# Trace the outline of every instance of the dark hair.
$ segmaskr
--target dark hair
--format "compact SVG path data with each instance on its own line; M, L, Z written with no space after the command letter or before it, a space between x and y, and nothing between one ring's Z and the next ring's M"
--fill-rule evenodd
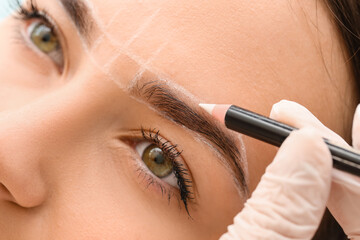
M347 52L348 59L347 60L352 70L354 80L357 82L358 86L360 86L360 16L360 0L325 0L325 3L328 7L331 13L334 23L338 28L344 46ZM331 240L346 240L348 239L339 225L327 209L326 211L321 224L313 240L320 240L324 239Z
M328 7L332 14L334 22L337 25L343 39L343 42L348 52L348 61L351 65L355 79L360 86L360 53L358 53L360 50L360 1L356 0L325 0Z

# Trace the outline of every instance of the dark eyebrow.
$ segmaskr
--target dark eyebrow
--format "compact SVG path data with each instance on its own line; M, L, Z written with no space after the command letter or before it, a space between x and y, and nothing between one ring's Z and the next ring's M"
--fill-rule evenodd
M66 12L67 13L77 29L78 32L85 38L87 43L91 42L90 41L90 34L92 30L93 26L93 18L90 13L89 8L85 3L84 1L80 0L60 0L60 2L63 6Z
M230 167L234 175L237 185L240 185L242 191L246 194L248 193L248 187L245 178L241 155L232 136L219 128L214 119L198 108L191 107L182 100L168 86L157 81L152 81L141 85L138 84L132 87L131 92L132 94L145 100L150 104L168 119L199 134L210 142L223 157L226 162L221 162Z

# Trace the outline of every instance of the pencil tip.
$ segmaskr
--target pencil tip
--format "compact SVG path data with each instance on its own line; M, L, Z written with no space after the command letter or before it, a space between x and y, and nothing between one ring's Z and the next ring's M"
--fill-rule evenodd
M216 105L217 104L205 104L201 103L198 105L202 108L211 115L212 115L214 109Z

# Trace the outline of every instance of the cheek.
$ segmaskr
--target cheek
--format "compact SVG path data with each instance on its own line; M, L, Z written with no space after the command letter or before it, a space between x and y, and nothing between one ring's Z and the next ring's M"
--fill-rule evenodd
M58 185L54 187L52 204L49 210L49 226L58 226L52 233L55 236L60 236L65 239L169 239L200 239L195 230L188 231L195 223L180 214L177 200L173 197L169 204L167 200L153 194L150 187L146 189L135 180L137 174L131 166L131 160L126 152L108 149L103 142L98 144L85 144L76 148L67 159L68 164L62 166L61 181L55 181Z

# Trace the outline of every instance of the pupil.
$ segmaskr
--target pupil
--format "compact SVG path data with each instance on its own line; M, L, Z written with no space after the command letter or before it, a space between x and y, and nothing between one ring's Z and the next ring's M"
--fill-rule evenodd
M162 153L162 150L158 148L153 148L155 149L152 149L150 153L151 159L153 159L153 161L157 164L164 164L165 160L165 159Z
M155 158L155 162L158 164L163 164L164 162L164 157L161 155L157 155Z
M51 39L51 35L48 33L46 34L42 37L42 41L45 42L49 42Z
M160 178L163 178L169 175L173 172L173 166L172 161L168 159L166 153L163 152L157 145L153 144L146 148L142 156L142 159L150 171L155 175Z

